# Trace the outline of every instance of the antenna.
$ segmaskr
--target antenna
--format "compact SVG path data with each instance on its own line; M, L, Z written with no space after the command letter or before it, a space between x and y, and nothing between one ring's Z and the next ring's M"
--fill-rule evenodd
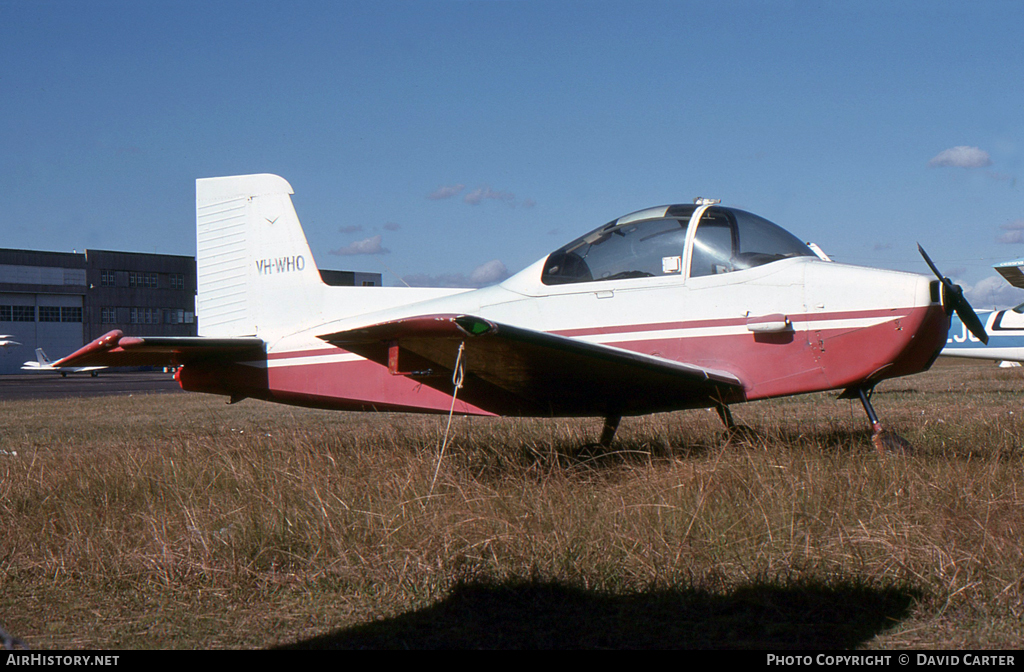
M379 255L374 255L374 258L389 272L397 278L401 282L407 287L412 287L404 279L391 269L380 259Z

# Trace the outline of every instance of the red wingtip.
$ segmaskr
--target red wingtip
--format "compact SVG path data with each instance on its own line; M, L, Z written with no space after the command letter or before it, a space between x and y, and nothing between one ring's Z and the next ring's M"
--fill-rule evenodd
M116 347L123 336L122 330L112 330L76 351L69 355L53 363L54 367L59 367L73 365L77 359L100 352L110 350Z

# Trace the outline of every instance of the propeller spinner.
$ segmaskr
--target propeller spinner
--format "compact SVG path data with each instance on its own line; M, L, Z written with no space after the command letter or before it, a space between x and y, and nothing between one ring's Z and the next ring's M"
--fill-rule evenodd
M988 337L983 325L973 309L964 296L963 289L958 285L953 283L949 278L942 275L920 244L918 244L919 251L929 267L940 280L943 287L943 303L946 307L947 312L954 311L970 332L983 343L987 345Z

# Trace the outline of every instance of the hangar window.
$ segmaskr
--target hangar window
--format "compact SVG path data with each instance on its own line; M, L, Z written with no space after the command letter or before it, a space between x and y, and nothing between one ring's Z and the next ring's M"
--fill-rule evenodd
M60 314L61 310L60 307L40 306L38 313L38 322L60 322L61 318Z
M11 321L18 322L35 322L35 306L20 306L16 305L11 307Z
M161 324L162 309L156 308L131 307L130 311L129 322L132 324Z
M158 288L158 275L155 273L148 273L131 271L129 274L129 287L136 288Z
M0 321L5 322L35 322L35 306L0 305Z
M185 323L185 311L182 309L163 309L163 324L181 324Z
M82 323L83 319L82 307L61 307L60 312L60 321L63 322Z

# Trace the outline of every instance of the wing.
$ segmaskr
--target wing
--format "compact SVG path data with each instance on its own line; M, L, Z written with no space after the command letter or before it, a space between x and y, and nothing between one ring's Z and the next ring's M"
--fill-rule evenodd
M325 341L388 367L392 374L409 376L450 395L453 390L453 373L462 348L463 387L458 394L459 398L490 412L506 415L558 416L629 415L710 406L744 400L743 383L733 375L600 344L595 344L549 333L514 327L467 315L427 315L319 336Z
M993 268L1010 284L1015 287L1024 288L1024 260L1016 260L996 264Z
M54 367L111 366L179 366L201 360L242 361L265 358L265 343L258 338L153 337L127 337L119 330L113 330L54 363Z

